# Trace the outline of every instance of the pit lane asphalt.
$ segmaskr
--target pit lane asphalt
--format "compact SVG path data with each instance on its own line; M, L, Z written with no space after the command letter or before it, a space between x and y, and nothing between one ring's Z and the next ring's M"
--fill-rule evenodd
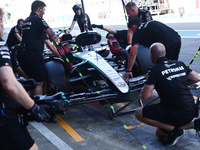
M144 149L153 150L157 149L162 150L175 150L179 149L184 150L188 150L199 149L200 145L200 137L197 137L193 129L187 130L186 129L184 137L173 147L164 147L155 135L156 128L143 124L136 119L134 115L134 112L121 115L110 120L108 118L108 112L110 112L110 109L108 105L103 105L103 106L98 103L92 103L88 104L66 107L66 115L58 115L68 124L64 127L67 127L68 133L59 123L36 123L32 122L28 127L31 135L35 141L39 148L39 150L56 150L60 149L64 150L68 149L81 150L142 150ZM200 45L199 44L200 38L182 38L182 45L180 53L179 60L183 61L187 66L194 56ZM174 24L166 24L176 30L200 30L199 23L178 23ZM191 68L200 74L200 69L199 65L200 61L200 56L198 56L192 64ZM126 25L122 26L106 26L114 29L126 29ZM138 107L138 103L136 102L128 107L134 108ZM154 99L157 95L155 91L154 92L150 99ZM125 129L123 126L125 124L131 129ZM74 139L68 132L69 132L74 135ZM104 36L101 41L106 41ZM38 128L36 128L32 125L38 125ZM116 108L120 108L117 105ZM77 28L73 29L76 31ZM76 136L74 131L76 131Z

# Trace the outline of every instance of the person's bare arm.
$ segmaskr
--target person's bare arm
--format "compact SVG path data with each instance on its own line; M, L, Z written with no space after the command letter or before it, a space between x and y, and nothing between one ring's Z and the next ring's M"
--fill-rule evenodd
M22 38L19 33L15 33L15 35L17 38L20 43L22 40Z
M71 32L76 22L77 21L72 21L70 28L69 33Z
M129 77L133 78L132 73L131 71L136 59L137 54L138 50L138 46L140 45L136 44L132 46L128 61L128 65L127 70L129 72L126 72L125 79L126 82L128 82Z
M116 30L105 27L102 25L92 24L93 29L94 28L98 28L106 31L113 34L116 34L118 32Z
M13 72L12 68L8 66L4 66L0 67L0 81L5 91L17 102L27 109L33 108L34 102L29 96L23 87L16 79Z
M104 30L110 33L115 34L118 32L116 30L105 27L103 27L103 31Z
M148 99L151 95L154 88L154 86L152 85L145 85L143 89L142 90L141 98L144 100Z
M54 43L59 44L60 42L59 38L57 36L53 31L51 28L46 29L45 31L49 36L49 37Z
M45 39L45 43L50 50L58 57L61 58L61 57L58 52L56 48L51 42L51 41L47 39L46 41Z
M188 84L189 85L191 85L196 83L200 81L200 76L194 71L193 71L187 76Z
M133 30L132 32L130 28L128 29L127 38L128 44L132 44Z
M25 73L21 68L20 65L19 67L15 67L15 68L17 71L20 77L21 76L25 78L28 79L28 78Z

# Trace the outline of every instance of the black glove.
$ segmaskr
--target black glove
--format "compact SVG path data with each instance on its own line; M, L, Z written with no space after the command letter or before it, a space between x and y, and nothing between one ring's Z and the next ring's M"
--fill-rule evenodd
M103 25L100 25L92 24L92 28L96 28L103 29Z
M57 46L57 50L58 52L61 56L61 57L65 55L66 53L67 55L70 51L70 50L69 46L65 43L61 44L61 43Z
M34 105L30 110L33 114L35 119L37 120L35 121L41 122L45 121L46 123L47 119L49 119L52 117L46 112L46 108L48 111L49 107L48 105L40 105L40 106L36 104L34 104Z

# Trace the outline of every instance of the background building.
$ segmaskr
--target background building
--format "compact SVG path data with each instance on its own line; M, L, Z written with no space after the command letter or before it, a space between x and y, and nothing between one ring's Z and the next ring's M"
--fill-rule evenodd
M121 0L84 0L84 4L86 13L88 14L90 18L92 23L113 24L124 24L126 23L124 15L123 6ZM168 10L164 12L176 14L195 14L200 16L199 0L132 0L136 2L140 8L149 9L151 13L156 15L160 14L159 11L155 12L153 11L157 10ZM81 3L81 0L43 0L47 5L46 9L46 13L43 18L49 23L51 27L59 27L63 26L67 27L70 26L72 20L74 15L72 8L76 2ZM31 11L31 4L34 0L5 0L7 1L0 0L0 7L4 8L5 15L5 27L10 27L14 26L19 18L24 19L28 17ZM131 0L124 0L125 4Z

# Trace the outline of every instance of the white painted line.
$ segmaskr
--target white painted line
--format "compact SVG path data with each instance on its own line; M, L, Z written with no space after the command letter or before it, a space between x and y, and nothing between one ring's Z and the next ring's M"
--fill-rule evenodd
M35 121L31 122L28 122L34 127L43 135L54 145L60 150L73 150L72 148L57 136L51 131L41 123L39 123Z
M181 38L200 38L200 37L194 36L181 36Z
M178 31L199 31L200 33L200 30L175 30Z

